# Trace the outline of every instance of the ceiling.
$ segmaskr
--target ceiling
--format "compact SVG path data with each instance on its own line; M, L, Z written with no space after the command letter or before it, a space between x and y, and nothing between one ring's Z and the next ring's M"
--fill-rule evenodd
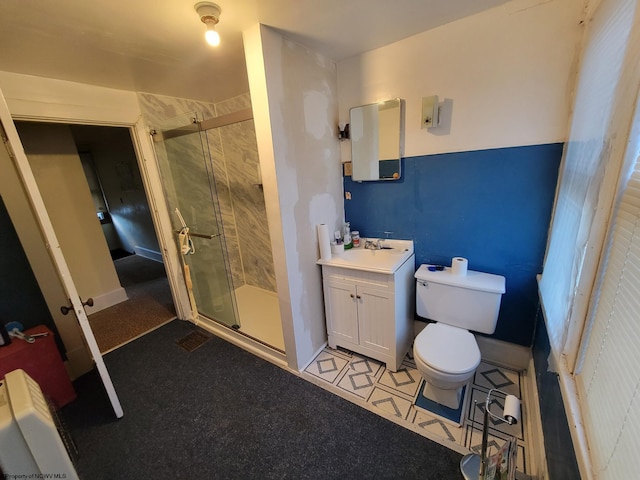
M203 41L205 28L194 9L195 0L56 0L1 0L0 5L0 70L47 77L121 89L147 92L215 102L246 92L248 87L241 31L259 22L274 27L287 37L337 61L393 42L501 4L508 0L395 0L391 2L376 0L216 0L222 11L217 29L221 37L220 47L210 47Z

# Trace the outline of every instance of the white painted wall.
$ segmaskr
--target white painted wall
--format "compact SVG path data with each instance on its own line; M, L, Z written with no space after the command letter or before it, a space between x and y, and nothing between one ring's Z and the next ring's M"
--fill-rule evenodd
M81 152L88 152L92 160L112 216L115 233L119 238L120 247L131 253L141 248L145 251L156 252L158 257L160 249L153 224L148 201L146 197L129 131L123 128L89 128L81 126L71 126L73 137Z
M96 214L94 205L72 134L68 125L21 122L17 126L18 132L59 242L80 297L84 300L93 297L95 304L93 308L87 307L88 314L126 300L127 296L118 279L101 226Z
M337 136L337 92L335 63L289 40L268 27L255 25L243 33L254 117L274 261L287 358L290 367L296 369L304 368L326 341L326 332L320 268L315 262L319 259L316 225L323 222L336 229L343 219L342 183Z
M515 0L504 5L419 34L389 45L339 62L338 72L340 124L348 123L348 112L351 107L399 97L406 101L405 120L405 157L430 154L562 142L566 139L577 53L582 29L580 24L584 2L580 0ZM446 98L452 101L451 121L431 130L421 129L421 97L439 94L441 105ZM341 155L343 161L350 161L350 142L342 142Z

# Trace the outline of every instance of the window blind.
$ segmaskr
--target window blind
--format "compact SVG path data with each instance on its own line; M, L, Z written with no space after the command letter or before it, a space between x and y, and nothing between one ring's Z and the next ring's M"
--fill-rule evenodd
M633 23L636 0L603 0L597 7L589 24L580 70L570 134L563 160L560 180L549 241L540 286L540 292L545 309L549 337L552 348L558 356L563 353L567 337L567 330L578 284L581 280L589 238L593 223L600 190L610 146L607 141L612 111L627 46L628 39Z
M606 257L602 267L598 295L584 352L582 368L576 379L584 411L585 426L595 472L598 479L618 479L637 478L640 467L640 345L640 157L638 157L623 192L615 214Z

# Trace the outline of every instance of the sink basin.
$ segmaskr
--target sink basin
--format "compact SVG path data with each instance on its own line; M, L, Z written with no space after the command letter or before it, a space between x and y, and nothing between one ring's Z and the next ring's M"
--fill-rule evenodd
M346 250L342 253L332 255L332 258L328 260L318 260L317 264L383 273L393 273L408 259L413 255L413 241L407 240L381 240L382 249L364 249L365 239L361 239L361 247ZM375 243L378 240L373 239Z

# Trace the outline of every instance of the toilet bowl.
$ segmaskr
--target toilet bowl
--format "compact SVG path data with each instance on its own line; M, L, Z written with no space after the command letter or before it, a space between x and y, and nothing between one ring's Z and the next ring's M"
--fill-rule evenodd
M413 352L416 366L426 383L422 393L428 399L453 409L458 409L461 401L463 387L472 379L481 359L480 352L475 339L472 333L461 328L439 323L431 323L415 338Z
M480 362L480 352L472 331L488 334L494 333L496 327L501 300L505 290L505 278L502 276L469 270L464 276L453 272L450 268L438 269L428 265L421 265L415 274L416 282L416 312L420 317L433 321L414 340L414 358L417 367L426 382L423 395L429 399L453 409L458 409L463 386L471 380Z

